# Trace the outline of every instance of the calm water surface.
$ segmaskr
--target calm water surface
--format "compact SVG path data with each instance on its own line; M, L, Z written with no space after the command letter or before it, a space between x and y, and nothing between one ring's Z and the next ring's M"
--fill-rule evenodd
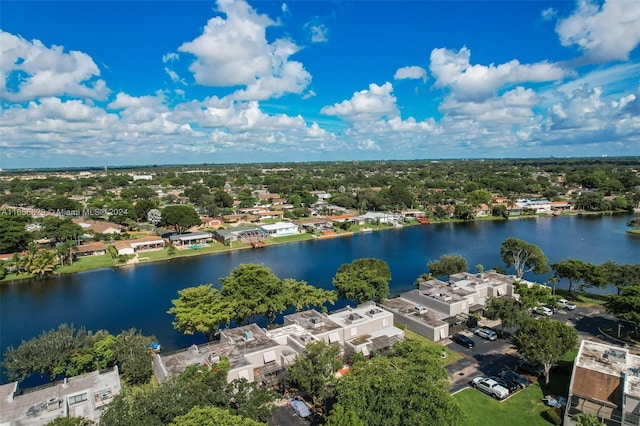
M71 323L91 330L106 329L115 335L124 329L135 328L156 336L165 349L169 350L204 341L202 336L186 336L172 329L171 316L166 313L181 288L210 282L219 287L219 280L241 263L261 263L270 268L281 278L295 278L326 289L332 288L331 280L340 266L357 258L372 257L386 260L392 272L391 292L396 294L413 288L413 281L426 270L426 263L445 254L457 254L466 258L473 272L476 264L483 264L486 269L498 265L504 266L499 255L501 243L508 237L517 237L539 246L552 263L571 257L596 264L610 259L620 263L640 263L640 237L625 233L630 214L598 217L566 217L419 226L320 241L311 241L281 245L259 250L246 250L136 266L92 271L37 281L24 281L0 285L0 349L2 355L9 344L14 346L62 323ZM545 282L548 276L527 275L531 281ZM336 305L344 307L345 300ZM2 375L0 382L7 382Z

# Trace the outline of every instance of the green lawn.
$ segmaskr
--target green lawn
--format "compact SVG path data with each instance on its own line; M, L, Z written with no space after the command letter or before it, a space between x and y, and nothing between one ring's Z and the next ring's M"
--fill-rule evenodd
M463 357L459 354L451 350L447 347L439 344L431 340L412 331L405 329L402 325L398 323L394 323L395 326L404 330L406 338L409 340L414 340L422 342L425 346L436 347L439 351L444 349L447 354L447 358L442 358L442 362L443 366L451 364L461 359Z
M306 233L297 234L273 238L271 238L265 241L266 245L270 245L283 243L301 241L313 239L313 235Z
M500 402L485 394L475 389L466 389L453 396L461 406L467 418L464 426L483 426L490 424L516 426L549 426L550 424L542 417L542 413L549 408L542 402L543 392L538 385L534 384L516 394L505 401Z
M108 253L103 255L97 256L91 256L83 257L74 262L72 265L61 267L56 270L57 273L71 273L84 271L94 269L110 267L118 264Z

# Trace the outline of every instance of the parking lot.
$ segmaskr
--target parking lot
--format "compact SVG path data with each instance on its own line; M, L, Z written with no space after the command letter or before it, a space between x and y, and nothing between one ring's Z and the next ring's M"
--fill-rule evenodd
M515 369L516 362L519 357L516 351L510 342L504 339L498 339L493 342L474 335L472 330L462 332L475 342L475 346L469 349L450 341L448 347L462 355L463 359L446 367L451 376L452 378L450 391L454 393L470 386L470 381L476 376L494 376L506 369ZM552 315L551 319L565 322L575 327L580 339L600 340L608 341L608 339L600 333L599 329L615 327L616 319L599 306L591 307L577 307L574 311L560 310ZM516 329L505 329L510 333Z

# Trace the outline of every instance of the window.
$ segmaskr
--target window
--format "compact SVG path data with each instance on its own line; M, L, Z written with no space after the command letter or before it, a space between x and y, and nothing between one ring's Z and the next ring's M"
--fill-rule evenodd
M329 343L334 343L339 341L340 340L339 333L335 332L329 335Z
M357 335L357 327L353 327L350 332L351 337L352 337Z
M69 401L69 405L72 405L78 403L83 402L87 400L87 393L83 393L83 394L71 396L68 400Z
M383 327L386 327L388 324L388 319L383 319Z
M270 351L265 353L264 353L263 357L264 359L264 363L266 364L270 362L275 362L276 358L276 352L274 351Z

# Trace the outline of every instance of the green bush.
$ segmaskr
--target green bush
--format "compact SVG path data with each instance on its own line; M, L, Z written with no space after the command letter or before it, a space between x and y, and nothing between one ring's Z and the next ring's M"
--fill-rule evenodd
M552 424L555 425L561 425L562 423L562 413L561 409L556 407L552 407L547 410L543 413L543 417Z

